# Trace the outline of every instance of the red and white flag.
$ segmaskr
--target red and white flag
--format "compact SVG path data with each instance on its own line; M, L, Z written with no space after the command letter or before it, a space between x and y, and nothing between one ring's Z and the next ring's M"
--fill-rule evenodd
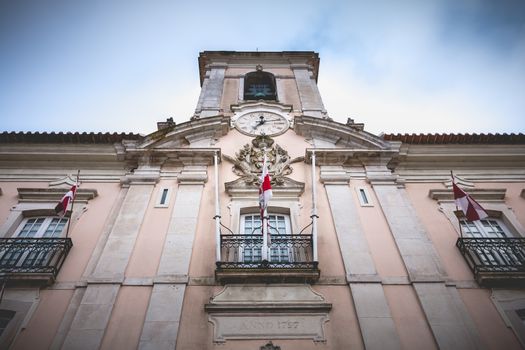
M77 187L77 185L73 185L69 191L65 194L56 206L55 208L55 212L60 216L64 216L67 211L67 210L69 203L73 201L76 193Z
M479 203L478 203L469 195L455 184L453 177L452 179L453 191L456 205L462 210L468 222L469 221L475 221L483 219L489 216L487 213Z
M260 187L259 188L259 203L260 207L261 219L264 217L265 211L272 196L271 179L268 172L267 161L266 153L264 156Z

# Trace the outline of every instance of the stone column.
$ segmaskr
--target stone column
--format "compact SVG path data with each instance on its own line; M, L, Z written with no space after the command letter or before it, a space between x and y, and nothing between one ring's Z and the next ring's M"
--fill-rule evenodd
M389 226L408 273L431 329L440 348L445 349L479 349L483 347L474 324L460 298L445 285L445 273L437 254L425 230L408 198L407 194L403 186L398 186L395 178L386 167L377 166L375 167L367 167L367 179L372 185Z
M62 349L98 349L104 336L120 286L124 279L124 274L146 211L154 186L159 177L159 168L154 169L148 166L137 169L134 175L127 176L123 181L123 186L129 186L121 208L115 221L103 250L92 274L88 279L87 288L77 309L63 344Z
M293 71L298 90L303 114L314 117L325 118L327 117L325 109L316 83L310 66L305 64L292 64L291 67Z
M179 325L185 290L188 280L189 267L193 244L197 226L199 211L204 184L207 180L207 171L205 166L186 166L178 178L179 184L167 234L149 305L140 341L139 348L143 350L150 349L174 349L176 344Z
M201 118L219 115L222 112L221 107L221 102L223 91L225 72L227 65L226 63L215 63L207 65L206 69L206 74L201 88L201 92L195 112L195 115Z
M364 343L367 349L401 349L401 344L387 302L381 282L376 270L357 211L349 185L350 175L340 166L321 166L321 181L324 183L345 268L347 281L350 287Z

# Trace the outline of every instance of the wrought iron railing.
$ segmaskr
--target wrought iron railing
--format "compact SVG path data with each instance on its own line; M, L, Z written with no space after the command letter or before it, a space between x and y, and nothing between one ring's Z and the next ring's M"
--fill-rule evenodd
M52 274L53 278L56 278L73 244L70 238L0 238L0 273L5 276L20 274Z
M525 238L459 238L456 244L478 281L482 274L496 274L515 275L521 275L525 273Z
M262 235L228 235L221 235L221 261L217 263L217 269L316 269L318 263L313 260L312 248L313 246L312 235L308 234L294 235L270 235L269 258L267 261L263 261L261 256L263 241Z

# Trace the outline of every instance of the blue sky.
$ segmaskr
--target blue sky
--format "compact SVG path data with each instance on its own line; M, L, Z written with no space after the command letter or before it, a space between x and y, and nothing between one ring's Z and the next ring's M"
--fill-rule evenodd
M199 90L197 58L200 51L209 50L267 51L308 50L319 52L321 59L319 86L328 113L335 120L343 122L349 117L365 124L365 129L371 132L443 132L452 133L525 132L525 0L487 1L466 0L448 1L266 1L262 2L232 1L78 1L18 0L0 2L0 131L98 131L150 133L156 129L156 122L172 116L177 123L189 120L196 106Z

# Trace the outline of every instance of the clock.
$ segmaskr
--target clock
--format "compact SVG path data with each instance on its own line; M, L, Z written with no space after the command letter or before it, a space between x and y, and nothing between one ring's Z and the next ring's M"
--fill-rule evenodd
M250 136L259 135L263 135L273 136L282 134L288 129L289 123L287 119L281 115L275 113L264 111L245 113L235 120L235 127L242 133Z

